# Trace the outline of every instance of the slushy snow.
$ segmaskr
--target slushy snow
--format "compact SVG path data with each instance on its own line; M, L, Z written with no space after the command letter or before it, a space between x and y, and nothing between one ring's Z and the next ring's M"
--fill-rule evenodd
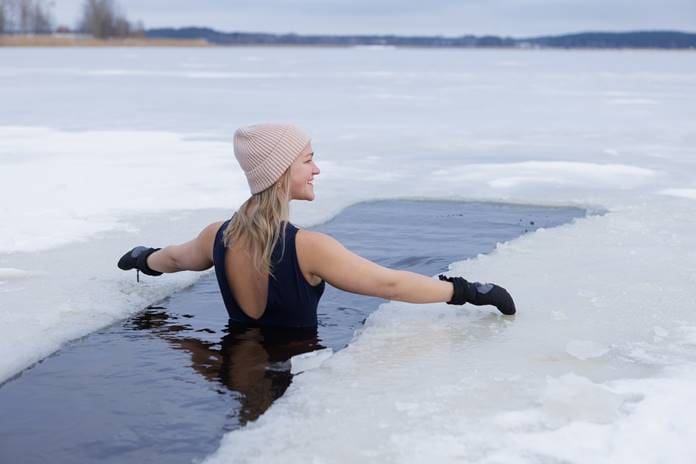
M231 133L239 125L268 120L296 121L311 133L319 167L314 204L293 204L292 219L303 226L328 219L350 204L370 199L407 198L496 201L585 207L592 215L560 227L539 231L499 245L493 253L462 262L453 255L450 273L505 285L516 298L519 315L505 319L489 308L388 303L372 314L347 348L336 353L323 352L294 360L295 378L287 393L256 421L226 435L208 462L511 462L690 463L696 461L696 421L688 412L696 397L696 67L688 52L344 49L237 49L200 50L0 50L0 188L2 220L0 237L0 381L5 380L72 340L131 314L196 280L195 273L170 275L136 284L133 277L114 268L119 255L135 244L159 246L191 239L206 223L226 218L246 197L246 183L232 156Z

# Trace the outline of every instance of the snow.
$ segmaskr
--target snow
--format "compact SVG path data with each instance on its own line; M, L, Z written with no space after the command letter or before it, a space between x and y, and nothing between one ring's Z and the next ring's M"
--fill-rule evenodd
M31 276L30 272L19 269L7 268L0 268L0 282L12 280L17 279L22 279Z
M166 132L87 131L83 132L67 132L46 128L6 127L0 127L3 167L0 173L0 195L4 198L21 197L21 201L9 201L3 206L4 220L0 228L0 252L25 252L45 250L93 236L101 232L130 227L117 219L124 213L193 209L203 204L211 208L229 207L229 199L223 187L230 182L240 186L234 192L240 199L243 195L243 175L234 167L235 160L229 156L229 143L206 141L183 141L180 135Z
M661 191L662 194L691 199L696 200L696 188L669 188Z
M602 164L562 161L528 161L519 163L498 163L465 165L451 169L445 169L434 172L434 175L448 179L453 177L462 182L477 182L501 190L519 187L527 185L545 188L552 187L584 186L591 182L595 188L628 189L643 185L656 175L656 171L632 166L616 164Z
M350 204L376 198L429 198L581 206L595 214L554 229L542 229L499 246L493 253L462 262L453 255L450 273L503 284L516 299L518 315L505 318L486 308L388 303L372 314L346 350L294 359L295 379L286 394L255 422L225 436L218 451L207 462L337 462L693 462L696 458L696 421L685 412L696 398L696 167L696 64L684 52L453 51L382 49L231 49L202 50L0 50L0 214L0 381L5 380L74 339L120 319L197 280L193 272L142 280L114 268L119 255L135 244L159 245L187 240L209 222L227 217L246 197L246 183L232 156L231 133L239 125L268 120L289 120L308 128L322 172L316 180L317 201L292 206L293 221L306 226L328 219Z

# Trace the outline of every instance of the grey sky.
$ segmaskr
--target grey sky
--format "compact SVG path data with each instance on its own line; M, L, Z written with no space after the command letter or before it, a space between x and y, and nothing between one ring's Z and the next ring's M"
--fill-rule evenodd
M211 0L117 0L131 20L142 20L146 27L179 26L195 25L207 26L224 31L247 31L345 34L354 33L441 35L489 34L519 36L554 34L585 31L615 31L669 29L696 32L696 0L429 0L241 0L233 1ZM76 23L83 0L53 0L58 23L72 26Z

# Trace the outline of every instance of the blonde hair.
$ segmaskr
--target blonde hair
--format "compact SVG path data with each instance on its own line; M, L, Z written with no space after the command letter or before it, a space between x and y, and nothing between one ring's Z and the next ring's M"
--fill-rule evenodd
M267 273L272 276L271 256L277 242L280 238L284 245L284 238L289 217L290 179L289 167L274 184L261 192L254 194L240 206L224 233L223 240L224 245L229 248L231 244L240 241L243 247L250 255L255 269L260 273Z

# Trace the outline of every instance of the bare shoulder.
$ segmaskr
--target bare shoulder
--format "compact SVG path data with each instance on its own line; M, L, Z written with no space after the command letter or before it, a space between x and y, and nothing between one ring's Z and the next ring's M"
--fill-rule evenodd
M319 247L324 248L329 247L341 247L342 245L334 238L327 234L315 231L303 229L298 229L296 241L299 246L310 248L315 248Z
M343 290L355 293L384 297L388 297L391 293L396 277L395 271L379 265L352 252L346 248L337 240L329 235L313 231L298 231L296 246L299 260L304 272L308 272L313 276L323 279L333 286Z
M335 238L327 234L315 231L299 229L296 238L296 249L301 261L305 263L307 268L314 274L318 267L328 258L335 257L347 251L343 245Z
M203 239L204 241L208 241L212 244L218 231L220 227L225 221L218 221L208 225L200 232L199 237Z
M296 236L296 250L301 270L308 282L314 285L318 283L322 280L320 267L323 257L326 256L327 250L333 247L341 246L339 242L329 235L319 232L302 229L298 229Z
M213 247L216 235L220 227L225 221L218 221L208 225L201 231L196 239L198 243L199 249L201 250L212 259L213 251Z

